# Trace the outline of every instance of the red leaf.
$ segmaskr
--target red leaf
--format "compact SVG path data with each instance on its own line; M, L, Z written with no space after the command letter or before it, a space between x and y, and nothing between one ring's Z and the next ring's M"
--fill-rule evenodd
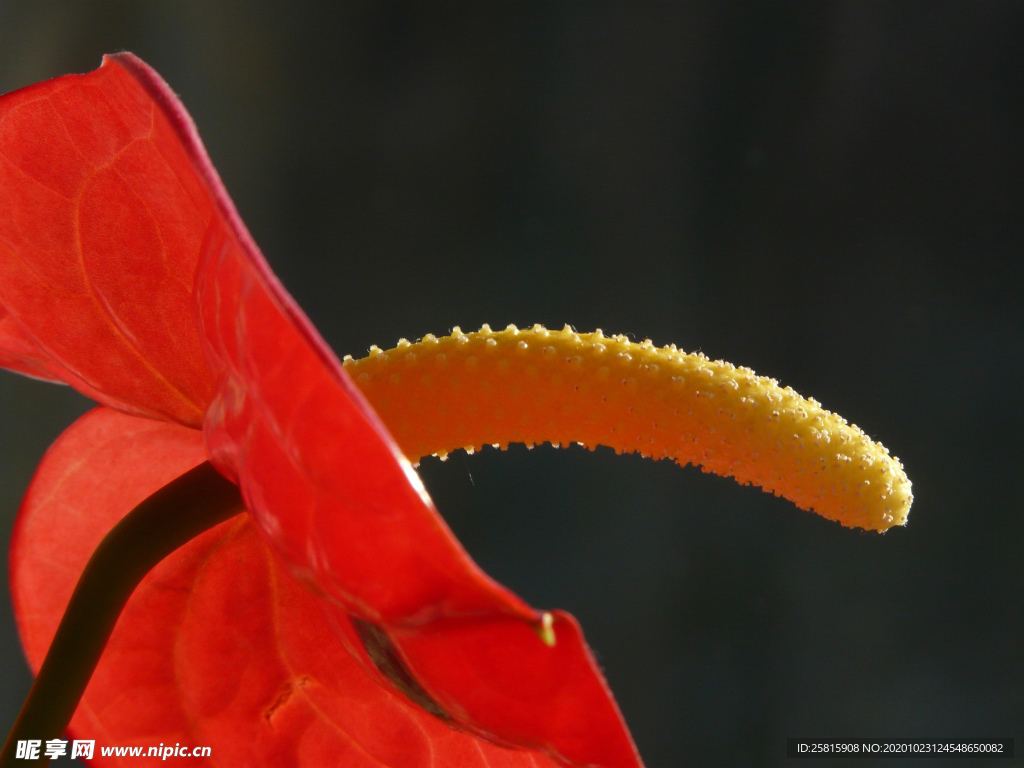
M194 128L177 102L155 101L117 57L106 57L101 68L87 75L61 77L0 98L0 245L0 305L17 324L18 332L0 334L0 362L19 371L61 378L90 397L115 408L199 426L214 385L195 330L194 278L202 236L214 212L211 196L179 136Z
M505 768L554 766L550 759L534 751L503 749L457 731L379 684L365 668L371 665L349 620L301 587L284 570L245 517L226 522L190 542L158 566L132 595L71 725L72 738L97 739L96 765L140 765L139 758L99 758L99 746L211 746L211 759L191 761L194 765L355 766ZM198 433L169 424L144 420L100 408L79 419L50 449L39 468L19 514L12 550L12 588L24 644L33 668L38 668L80 571L101 537L138 501L204 458Z

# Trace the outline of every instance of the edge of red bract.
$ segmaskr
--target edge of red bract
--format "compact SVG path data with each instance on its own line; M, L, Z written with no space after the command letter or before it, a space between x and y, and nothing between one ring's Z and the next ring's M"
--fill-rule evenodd
M448 721L491 741L540 749L566 765L632 768L642 765L617 707L574 620L560 613L553 617L554 648L541 642L542 616L476 567L437 513L417 475L336 358L270 270L235 209L185 109L157 73L132 54L105 56L102 67L89 75L63 79L62 83L104 81L153 119L165 144L156 147L175 159L169 178L191 192L183 198L202 209L202 228L180 239L198 252L173 255L194 272L191 324L182 333L196 333L215 383L202 420L208 455L219 471L239 485L248 509L267 542L300 581L349 615L370 625L395 664L379 682L409 691L396 681L407 672ZM194 427L195 420L104 395L103 381L91 381L83 391L127 412L158 416ZM130 214L132 209L116 196L108 198ZM151 174L135 181L149 189ZM154 120L154 105L165 120ZM186 230L197 222L181 220Z
M270 768L319 768L328 764L355 768L555 768L555 762L538 751L501 749L454 729L378 681L348 617L292 580L248 517L242 514L197 536L152 568L129 598L69 727L68 739L95 742L90 765L125 768L164 764L160 755L146 759L149 748L182 748L194 766L266 766ZM39 464L18 514L11 547L11 590L25 651L31 667L38 671L83 567L102 538L137 503L206 457L201 433L175 424L133 417L101 406L85 414L62 433ZM140 756L102 754L112 748L140 750ZM195 749L211 750L208 756L190 754Z

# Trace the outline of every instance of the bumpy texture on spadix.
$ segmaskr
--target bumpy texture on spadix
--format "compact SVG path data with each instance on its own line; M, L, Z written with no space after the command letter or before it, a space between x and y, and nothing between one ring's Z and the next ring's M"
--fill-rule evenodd
M374 348L364 360L345 359L346 368L410 458L447 453L457 448L517 442L596 445L703 466L704 470L758 486L843 525L881 531L905 523L912 500L911 485L899 461L859 428L772 379L755 375L752 370L675 349L628 341L627 337L541 328L492 330L485 325L478 333L464 334L458 328L448 337L427 336L416 345L404 340L387 352Z

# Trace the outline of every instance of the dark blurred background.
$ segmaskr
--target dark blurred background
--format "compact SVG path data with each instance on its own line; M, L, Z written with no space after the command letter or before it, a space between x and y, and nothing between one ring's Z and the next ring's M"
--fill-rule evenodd
M0 91L95 66L104 52L132 50L160 71L190 109L223 179L269 261L339 355L451 328L540 323L633 335L724 358L782 380L860 425L901 457L915 485L909 526L881 536L845 530L758 491L688 468L579 449L493 452L423 462L422 473L439 507L483 567L539 607L565 607L579 616L649 766L785 764L785 737L1016 737L1024 750L1024 500L1021 380L1024 219L1024 4L1019 2L685 3L172 2L0 2ZM0 528L5 548L19 500L45 447L89 404L66 389L0 374ZM5 734L30 683L5 596L1 636L0 726Z

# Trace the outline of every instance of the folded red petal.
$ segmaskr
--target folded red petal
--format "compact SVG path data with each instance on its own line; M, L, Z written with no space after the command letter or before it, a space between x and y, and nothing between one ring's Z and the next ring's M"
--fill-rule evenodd
M611 694L574 618L556 611L552 627L556 641L552 648L540 643L534 631L520 621L503 617L484 620L441 619L422 631L397 628L389 635L414 678L440 707L478 733L493 735L508 743L538 749L557 758L562 763L575 766L640 766L640 759Z
M221 472L238 482L255 523L291 572L326 601L297 590L249 528L222 528L178 552L151 589L138 592L121 622L132 629L115 643L78 714L109 734L130 733L137 715L160 740L232 733L222 744L226 764L247 763L252 749L277 761L317 759L345 742L370 755L367 738L400 748L403 764L431 765L452 723L498 742L542 750L564 764L634 767L640 763L619 713L573 621L560 615L553 649L537 636L542 616L475 566L437 513L414 471L326 345L273 276L234 209L184 109L157 74L125 53L89 75L63 78L12 94L0 104L0 202L11 214L0 216L0 304L13 322L0 358L60 378L114 408L204 427L208 454ZM111 524L142 498L136 494L106 496L98 486L120 472L146 494L187 468L169 460L162 480L149 482L130 452L92 462L91 431L123 420L130 434L137 419L102 411L81 421L53 450L41 472L67 475L35 482L23 519L36 519L35 506L52 511L51 528L61 517L53 505L78 501L55 491L82 485L88 512ZM339 647L350 647L362 676L338 683L386 692L391 698L332 720L304 669ZM18 598L30 649L39 654L60 608L42 601L44 620L34 621L41 582L37 581ZM201 457L198 435L168 424L146 422L149 447L185 440L189 462ZM400 705L426 740L383 736L368 724ZM45 549L68 547L84 556L83 539L40 530ZM451 742L494 765L499 758L471 739ZM291 700L305 702L294 719L276 720ZM37 545L17 544L16 561L31 562ZM19 542L36 540L27 521L19 525ZM263 586L288 599L259 602ZM296 621L315 624L332 619L308 636ZM296 658L280 650L292 631ZM102 437L100 453L122 450ZM285 609L310 613L278 621ZM250 730L265 722L278 736Z
M296 576L358 619L379 625L382 633L395 632L395 657L412 667L416 685L425 686L455 723L499 742L542 749L564 763L576 765L640 766L640 760L616 705L573 620L561 616L556 631L560 641L551 649L536 634L541 615L488 577L472 562L436 511L415 472L333 354L271 272L213 173L206 179L222 209L207 230L196 285L204 341L212 366L222 374L203 426L213 464L239 484L253 518ZM473 649L478 641L505 649L501 664L486 663ZM182 134L191 156L205 157L195 134ZM430 643L435 634L451 641ZM432 712L433 706L412 696Z
M468 557L432 505L418 477L333 356L267 270L260 257L229 230L212 228L198 286L205 335L224 378L206 418L205 431L212 460L226 474L237 479L254 518L296 573L361 618L376 622L421 624L441 616L506 614L536 623L540 617L523 602L488 578Z
M428 700L410 697L430 710L439 709L462 727L500 742L539 749L568 765L639 766L640 761L621 716L573 620L560 615L555 628L558 642L550 648L539 637L540 616L481 572L456 541L432 505L416 475L338 363L269 272L257 251L234 231L213 226L206 243L206 256L197 285L206 337L224 378L206 417L205 431L211 456L222 472L237 478L253 517L296 574L359 619L374 623Z
M82 569L102 537L126 513L162 485L206 459L202 442L197 431L156 421L129 416L100 407L83 416L62 435L47 452L22 503L12 539L10 562L12 599L23 645L33 670L40 665ZM162 623L187 599L188 581L160 580L163 590L133 596L115 631L112 644L102 660L69 730L78 737L106 741L135 732L148 739L173 743L188 720L177 701L173 667L160 662L174 646L173 626ZM168 561L181 563L177 552Z
M187 115L155 74L131 56L106 57L101 68L91 73L58 78L0 97L0 303L3 325L13 322L17 331L0 330L0 365L32 375L62 379L92 398L118 409L198 426L212 393L213 378L203 355L196 330L193 289L202 238L216 207L204 178L180 135L195 132Z
M100 757L101 746L210 746L210 759L192 759L191 764L213 766L240 765L313 768L329 765L405 768L464 766L471 768L554 767L553 761L536 751L499 748L453 728L378 683L357 659L367 660L348 618L308 592L286 573L247 517L239 517L206 532L158 565L131 597L71 725L71 737L97 740L95 766L144 765L154 759ZM19 514L12 550L12 585L18 622L31 665L38 669L83 565L105 533L140 500L205 458L199 433L173 425L136 418L102 408L89 412L64 433L44 458Z

